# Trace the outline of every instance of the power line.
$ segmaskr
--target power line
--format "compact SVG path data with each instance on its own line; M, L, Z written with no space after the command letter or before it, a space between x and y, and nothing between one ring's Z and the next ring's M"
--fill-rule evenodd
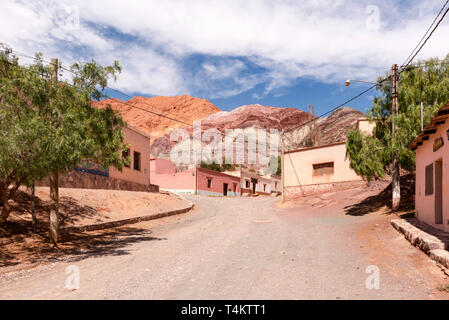
M445 18L449 11L449 7L448 7L438 22L434 27L430 33L422 44L416 52L416 48L409 57L411 56L412 56L410 59L408 58L404 64L401 68L401 72L408 67L413 60L419 53L426 44L441 23ZM449 0L446 2L429 29L426 33L423 38L424 40L425 36L429 33L429 31L435 23L435 22L441 14L441 13L449 2ZM419 46L422 41L422 40L418 43L417 47Z
M405 61L401 66L401 68L408 62L410 58L422 42L425 38L431 29L434 25L438 18L441 14L446 6L449 2L449 0L447 0L443 7L441 9L438 14L435 18L430 26L425 33L416 46L410 54Z
M144 112L150 113L150 114L165 118L169 120L177 122L185 125L190 126L191 124L162 114L145 109L119 99L114 99L114 101L134 108ZM29 58L34 59L36 59L36 57L32 57L29 55L25 55L27 54L20 53L14 50L9 51L6 49L0 49L1 51L14 53L15 55ZM105 89L108 89L115 92L127 97L131 99L132 97L116 89L111 88L109 87L105 87ZM77 75L74 71L65 67L61 65L60 66L61 68L75 75ZM47 63L51 65L53 63L49 61L42 59L42 61ZM8 63L12 65L14 65L13 64L7 61L2 60L0 61ZM29 71L33 71L28 68L24 67L25 69ZM144 102L142 103L146 105L150 107L150 105Z
M117 99L113 101L115 101L123 104L140 110L144 112L145 112L161 117L189 126L192 125L188 123L168 116L167 116L142 108L139 107L127 102ZM42 74L38 72L22 66L23 69L37 74L41 76L42 76ZM14 66L14 64L6 60L0 60L0 62L6 63ZM76 88L76 86L72 84L68 83L67 84L69 85ZM114 90L116 89L112 89L110 90Z
M296 127L286 130L286 132L290 132L292 131L300 128L306 126L306 125L318 120L318 119L323 117L337 110L360 97L381 84L390 78L391 77L387 77L382 80L378 83L361 92L355 96L339 105L324 113L319 116L300 125Z

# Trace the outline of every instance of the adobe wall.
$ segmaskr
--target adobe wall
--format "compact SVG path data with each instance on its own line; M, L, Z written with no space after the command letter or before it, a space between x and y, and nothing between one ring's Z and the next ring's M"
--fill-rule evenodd
M356 181L362 181L362 178L358 176L350 167L349 159L346 159L346 145L342 143L322 147L318 147L290 152L286 152L284 158L284 171L285 187L293 187L302 185L323 184L330 184L339 182ZM313 165L316 164L328 163L333 161L334 165L334 172L333 176L323 177L318 178L313 176Z
M86 189L113 190L133 191L140 192L150 192L155 193L159 192L159 186L150 184L146 185L114 178L102 176L74 170L59 176L59 187L64 188ZM47 178L35 184L38 186L49 187L49 179Z
M449 123L438 126L436 134L431 134L428 141L424 141L422 146L419 146L416 152L416 188L415 201L416 217L427 224L444 231L449 232L449 139L448 135ZM442 159L443 165L443 224L435 224L435 180L435 162ZM429 195L426 195L426 186L425 175L426 167L434 163L433 174L433 194ZM435 152L434 153L433 147L435 139L442 137L445 145Z
M198 176L198 183L197 187L198 191L198 194L211 195L224 196L224 184L228 184L228 196L241 196L240 178L215 171L202 168L197 168ZM212 179L211 186L209 189L208 185L208 178ZM235 185L235 192L234 189L234 183Z
M113 167L109 168L109 177L134 182L140 184L147 185L151 183L150 178L150 138L133 128L128 126L123 128L124 139L124 143L130 145L130 154L131 162L129 168L125 167L123 168L122 172L117 169ZM139 152L141 160L141 171L134 170L133 163L134 165L134 152Z
M285 187L284 192L284 201L293 200L305 196L313 195L318 194L330 192L335 192L340 191L357 188L366 185L366 182L362 181L349 181L345 182L341 182L321 184L308 185L304 186L299 186Z
M157 174L153 170L151 173L151 178L152 184L158 185L160 189L173 192L193 194L195 186L195 169L191 169L186 171L180 172L173 174Z

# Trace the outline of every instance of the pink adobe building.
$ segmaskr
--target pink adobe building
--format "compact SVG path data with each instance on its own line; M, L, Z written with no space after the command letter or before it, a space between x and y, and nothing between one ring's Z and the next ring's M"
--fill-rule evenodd
M177 172L175 164L168 160L153 157L150 161L150 169L151 183L159 186L160 190L168 191L176 193L202 195L217 196L229 196L233 197L241 195L240 178L219 172L197 167L181 172Z
M149 185L151 181L150 178L150 156L151 148L150 141L150 136L143 132L127 124L123 129L124 139L125 144L129 145L129 150L123 154L125 156L129 155L131 160L130 165L121 171L113 167L109 168L109 177L127 181L145 185Z
M128 145L129 149L123 153L123 156L129 156L131 160L130 165L124 168L120 171L114 167L104 168L94 163L84 160L73 170L66 173L67 174L60 175L59 182L60 187L68 188L94 189L140 191L145 192L158 192L158 187L152 184L150 180L150 136L131 126L126 124L123 128L124 143ZM37 183L38 186L49 186L48 178Z
M415 214L417 218L423 222L443 231L449 232L449 124L447 120L449 117L449 103L440 109L429 124L410 145L409 148L416 151L416 183L415 206Z

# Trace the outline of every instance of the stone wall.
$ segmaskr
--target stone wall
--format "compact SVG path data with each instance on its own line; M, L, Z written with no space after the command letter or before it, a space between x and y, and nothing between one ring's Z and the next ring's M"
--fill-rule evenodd
M303 186L285 187L284 190L284 199L286 201L305 196L319 194L329 192L333 192L345 190L360 187L366 185L366 182L362 181L350 181L346 182L340 182L323 184L319 184Z
M114 190L132 191L141 192L151 192L155 193L159 192L159 186L155 185L145 185L113 178L73 170L59 177L59 187L64 188L87 189ZM49 186L49 179L47 178L35 184L37 186Z

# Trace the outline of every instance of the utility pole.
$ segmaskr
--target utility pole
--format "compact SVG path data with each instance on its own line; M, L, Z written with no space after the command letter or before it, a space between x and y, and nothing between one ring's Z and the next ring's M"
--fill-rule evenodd
M284 136L284 130L282 130L281 135L281 176L281 182L282 190L281 188L282 194L282 203L284 203L285 199L285 191L284 193L285 185L284 173L285 169L284 160L285 155L284 146L284 140L283 142Z
M59 175L58 171L56 171L51 173L49 177L50 185L50 197L51 201L50 206L50 240L56 247L59 239L59 204ZM58 59L51 59L51 65L53 68L53 73L51 77L51 81L58 82L58 66L59 64Z
M400 166L397 151L393 149L393 159L392 168L393 172L392 177L392 207L393 211L397 211L399 209L401 197L400 178ZM398 92L398 84L399 78L398 69L398 65L394 64L392 67L392 137L394 138L396 131L395 118L399 111Z
M420 110L421 114L421 131L425 130L424 129L423 122L423 103L421 100L421 106Z

